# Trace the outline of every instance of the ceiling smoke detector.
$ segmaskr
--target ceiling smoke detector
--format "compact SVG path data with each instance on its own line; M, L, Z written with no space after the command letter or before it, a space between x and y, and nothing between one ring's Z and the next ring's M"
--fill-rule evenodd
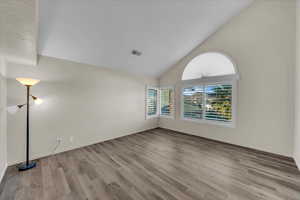
M141 56L142 54L143 53L137 50L132 50L131 54L132 52L132 55L138 56Z

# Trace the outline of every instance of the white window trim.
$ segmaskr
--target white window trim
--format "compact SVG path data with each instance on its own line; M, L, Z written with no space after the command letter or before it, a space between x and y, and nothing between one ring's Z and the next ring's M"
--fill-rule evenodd
M180 116L181 120L189 121L204 124L217 125L226 127L231 128L235 128L236 126L237 114L237 79L232 76L221 76L219 77L214 77L198 79L183 81L183 84L181 90L181 97ZM202 119L195 119L185 118L184 115L184 98L183 94L184 88L205 85L203 86L210 85L211 84L231 84L232 86L232 121L230 122L225 122L217 121Z
M146 99L145 97L146 105L146 119L150 119L159 117L160 110L159 112L160 106L160 92L159 87L147 86L146 89ZM151 89L158 91L157 92L157 110L155 115L153 115L149 116L148 113L148 90Z
M175 119L175 112L176 108L175 99L175 87L173 86L164 86L159 88L159 91L160 93L161 89L172 89L173 93L172 101L173 105L173 110L172 115L168 116L166 115L162 115L161 112L161 96L159 93L159 117L162 118Z

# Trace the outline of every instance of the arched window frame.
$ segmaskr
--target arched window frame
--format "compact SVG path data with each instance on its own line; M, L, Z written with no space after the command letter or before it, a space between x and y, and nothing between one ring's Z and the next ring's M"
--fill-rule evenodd
M222 55L227 57L232 63L234 67L235 73L236 74L225 75L219 76L203 77L196 79L186 80L182 80L182 84L180 97L180 116L181 120L184 120L199 123L215 125L219 125L231 128L235 128L236 127L237 115L237 87L238 81L240 78L236 64L233 62L232 58L221 52L205 52L208 53L217 53L222 54ZM232 85L231 108L232 118L231 122L226 122L218 121L203 119L197 119L185 118L184 115L184 97L183 93L185 88L193 87L198 86L203 86L204 89L207 85L215 85L217 84L228 84ZM202 115L205 115L205 109L203 110L204 114ZM200 56L204 54L206 54L205 53L198 55ZM202 100L205 102L206 100L207 99ZM192 59L190 62L194 61ZM182 76L184 72L185 71L183 71Z

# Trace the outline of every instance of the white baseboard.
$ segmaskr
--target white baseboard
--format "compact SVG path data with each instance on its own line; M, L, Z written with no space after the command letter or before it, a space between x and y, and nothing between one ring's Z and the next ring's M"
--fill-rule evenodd
M0 172L0 185L2 181L2 179L3 179L5 174L7 170L8 164L7 166L7 162L2 172Z
M157 126L153 126L155 127L151 127L135 131L117 136L117 137L108 138L101 140L92 143L75 146L71 146L67 148L61 149L60 149L56 152L53 155L52 152L48 152L44 154L36 155L31 157L31 160L35 160L40 159L57 154L65 152L70 151L77 149L86 147L91 145L98 144L103 142L120 138L135 134L137 134L146 131L151 130L159 127ZM23 162L25 162L25 160L14 160L12 161L8 160L8 166L13 166L19 164Z

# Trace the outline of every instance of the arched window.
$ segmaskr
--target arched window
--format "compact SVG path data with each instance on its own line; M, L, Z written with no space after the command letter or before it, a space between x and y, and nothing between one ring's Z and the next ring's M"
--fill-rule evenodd
M237 75L237 71L235 66L234 64L229 57L224 55L224 54L214 52L210 53L205 53L198 56L193 59L186 67L184 71L182 76L182 80L187 80L198 79L206 77L226 76L229 75Z
M236 67L229 57L223 54L215 52L201 54L194 58L186 67L182 75L183 86L182 90L181 109L181 115L182 119L213 124L225 125L231 127L235 127L236 99L236 81L238 78L238 73Z

